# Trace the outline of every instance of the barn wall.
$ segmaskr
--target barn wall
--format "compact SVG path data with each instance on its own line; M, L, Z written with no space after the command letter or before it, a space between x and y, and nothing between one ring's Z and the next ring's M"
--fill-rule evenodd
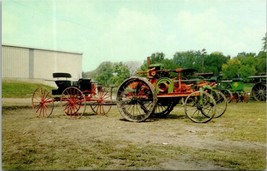
M5 78L29 78L29 49L24 48L8 47L3 47L2 50L2 77Z
M82 53L77 53L40 49L21 47L14 46L2 45L2 78L6 79L10 78L11 79L22 79L45 80L49 80L53 79L52 73L57 72L69 72L72 76L71 80L77 80L81 78L82 70Z

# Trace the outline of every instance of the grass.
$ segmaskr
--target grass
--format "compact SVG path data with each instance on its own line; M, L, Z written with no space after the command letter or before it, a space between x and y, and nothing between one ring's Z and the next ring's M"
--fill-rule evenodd
M14 81L2 80L2 97L5 98L26 98L31 97L35 89L39 87L43 87L48 89L49 90L55 89L53 87L41 84L27 82L21 81Z
M230 103L226 112L222 117L213 120L206 124L195 124L185 117L182 106L177 105L168 118L139 123L126 122L119 120L120 116L116 107L113 107L109 113L109 117L97 116L89 114L78 120L70 120L62 116L62 111L56 108L51 118L35 118L32 110L26 107L10 106L3 106L2 111L2 166L4 170L103 170L107 169L112 170L133 170L156 169L160 170L165 169L175 170L180 169L205 169L224 168L234 170L264 170L266 166L266 102L259 102L251 101L248 103ZM2 81L2 93L3 97L30 97L36 88L44 85L15 81L10 82ZM182 142L187 142L183 145L179 145L172 143L163 144L158 140L161 136L167 142L173 139ZM194 141L199 141L200 146L193 146ZM249 92L252 86L248 85L244 88ZM181 164L189 167L181 168ZM50 90L53 88L46 86ZM212 168L207 167L211 164ZM188 143L186 139L190 139Z
M117 170L154 169L175 169L175 162L179 169L179 163L193 164L196 170L207 167L210 162L217 167L239 170L264 170L266 167L266 155L265 146L261 147L254 144L266 144L266 115L265 117L266 104L261 102L250 102L246 103L229 104L227 112L220 118L215 119L206 124L196 124L180 116L182 108L177 106L168 119L161 119L150 122L139 123L125 122L119 120L118 110L114 106L111 110L108 117L90 115L78 120L68 120L56 111L50 119L33 117L30 109L23 108L12 110L4 108L2 119L3 124L2 129L2 160L4 170L66 170L71 169L102 170L106 169ZM142 131L144 134L147 130L149 134L156 134L155 138L163 133L167 135L171 133L174 135L186 137L190 136L202 138L207 137L207 147L194 147L187 145L163 144L152 141L146 143L142 143ZM131 136L129 140L122 139L123 136L136 135L139 131L140 140L136 141L131 141ZM217 144L211 147L208 143L214 140L221 142L231 142L227 145ZM240 144L233 148L228 148L231 143L239 142ZM185 130L188 128L198 131L191 133ZM98 131L106 133L99 135ZM178 139L178 141L187 141L184 139Z

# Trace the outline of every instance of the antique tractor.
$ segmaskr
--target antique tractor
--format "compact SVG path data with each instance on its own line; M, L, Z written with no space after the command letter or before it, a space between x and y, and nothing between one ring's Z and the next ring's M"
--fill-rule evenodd
M167 116L180 101L184 101L183 105L186 116L194 122L205 123L211 120L217 113L216 110L216 102L212 95L201 89L197 89L198 84L196 80L185 80L181 77L189 72L196 71L193 69L189 69L179 68L171 70L163 70L160 65L154 64L150 65L150 60L148 57L148 70L146 71L137 72L137 74L145 75L147 77L134 76L127 79L120 85L117 94L117 105L122 116L129 121L145 121L150 115ZM176 73L176 78L170 78L170 73ZM225 99L220 101L227 103Z
M267 75L258 75L256 76L252 76L248 77L253 80L252 81L256 84L252 87L251 93L252 97L257 101L266 101L266 81Z

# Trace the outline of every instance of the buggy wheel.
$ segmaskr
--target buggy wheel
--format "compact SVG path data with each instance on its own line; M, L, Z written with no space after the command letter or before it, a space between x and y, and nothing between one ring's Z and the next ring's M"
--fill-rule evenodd
M154 87L146 79L138 77L133 77L124 81L119 88L117 94L117 105L120 112L122 116L126 119L130 121L136 121L138 122L145 121L150 115L153 112L157 102L157 99Z
M214 118L217 118L223 115L225 112L227 108L227 104L228 104L227 100L225 96L221 91L217 90L212 90L211 93L212 94L214 99L216 103L216 112L214 116Z
M111 97L110 92L106 91L105 89L101 89L100 92L99 90L96 96L97 101L94 103L90 105L90 106L92 110L95 114L105 115L110 111L111 107L110 103L111 101Z
M54 100L52 96L47 89L43 88L37 88L34 92L32 98L32 106L34 110L38 117L48 117L52 114L54 107Z
M253 98L257 101L266 101L266 84L261 83L257 83L257 84L253 86L252 90L252 94Z
M166 99L161 99L163 100L158 100L158 101L154 109L153 113L155 116L166 117L173 109L176 104L175 102L171 100L172 101L166 101Z
M79 118L82 116L85 111L86 107L85 98L84 94L77 88L75 87L67 87L62 93L60 101L63 108L63 110L66 116L72 117Z
M224 95L226 98L228 103L230 103L232 101L233 95L231 91L226 89L225 90L221 90L221 91Z
M202 91L196 91L192 93L186 98L184 107L187 117L194 122L199 123L205 123L210 121L214 116L216 112L216 103L214 99L211 95L206 92Z

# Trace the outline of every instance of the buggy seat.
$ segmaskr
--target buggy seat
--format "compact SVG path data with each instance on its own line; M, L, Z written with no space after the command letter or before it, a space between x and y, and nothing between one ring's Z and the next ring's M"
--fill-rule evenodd
M67 73L53 73L53 78L66 78L63 80L64 79L59 79L55 81L56 85L57 85L58 89L54 90L52 90L52 95L58 95L62 94L63 91L67 88L71 86L71 81L69 80L67 80L67 78L71 78L71 74Z
M79 79L78 81L79 89L82 91L91 91L92 86L90 85L92 85L91 80L92 79Z

